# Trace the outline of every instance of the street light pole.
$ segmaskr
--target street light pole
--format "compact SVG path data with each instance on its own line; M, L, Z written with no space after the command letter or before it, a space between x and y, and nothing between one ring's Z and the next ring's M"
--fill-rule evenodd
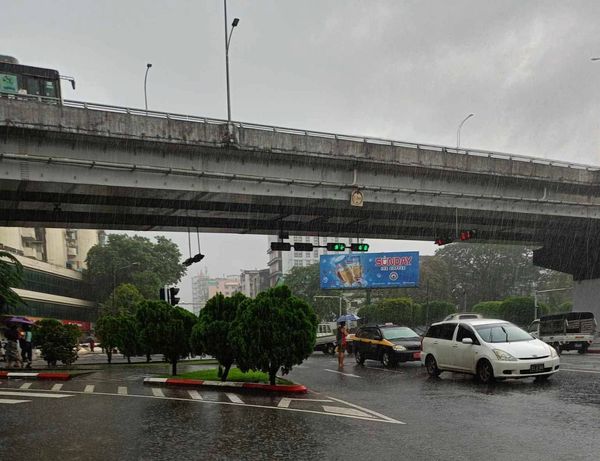
M461 148L460 147L460 135L462 127L467 120L475 115L476 114L470 113L469 115L465 117L459 125L457 131L457 149Z
M148 110L147 95L147 78L149 70L152 66L152 64L147 62L145 75L144 82L144 90L145 104L145 108L146 112Z
M239 24L239 18L234 18L234 19L231 25L231 32L228 31L227 6L227 0L224 0L224 13L225 35L225 46L226 68L226 81L227 103L228 134L231 136L231 108L230 87L229 64L229 49L232 35L234 28Z

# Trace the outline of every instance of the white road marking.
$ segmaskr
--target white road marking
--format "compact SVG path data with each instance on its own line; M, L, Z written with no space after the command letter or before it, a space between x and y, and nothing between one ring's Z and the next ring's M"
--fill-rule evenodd
M242 406L246 408L256 408L270 410L288 411L295 412L328 416L348 418L382 423L401 424L407 424L381 415L380 414L379 419L334 413L329 413L322 411L310 410L295 408L282 408L275 406L270 406L254 404L240 404L232 402L202 399L204 400L194 400L187 398L158 396L154 395L129 394L125 396L114 393L94 392L94 397L101 396L128 398L132 398L174 400L191 403L221 405ZM87 394L83 391L63 391L63 393L73 395L59 395L62 397L71 396L79 394ZM23 395L27 396L29 393L19 391L15 392L11 392L10 395ZM358 407L363 411L378 416L376 412ZM45 392L50 396L53 396L51 390L40 390L40 393ZM347 404L346 402L330 397L331 399ZM1 396L4 391L0 391ZM348 404L352 406L356 406L352 404Z
M299 401L318 402L332 402L332 400L326 399L313 399L291 398L282 398L279 403L278 406L280 408L289 408L290 405L292 401Z
M23 400L5 399L0 399L0 404L16 404L21 403L32 402L29 400Z
M62 389L63 385L64 384L55 384L53 385L51 390L54 391L60 391Z
M84 391L86 393L93 393L95 388L95 385L86 385Z
M373 416L359 410L351 408L344 407L326 406L324 404L323 408L325 412L355 416L358 416L366 418L373 418Z
M57 398L70 397L73 395L63 394L51 394L40 392L32 392L10 391L0 391L0 395L11 396L39 397L46 398Z
M226 395L229 399L232 402L240 404L244 404L243 400L238 396L236 394L230 393L226 393Z
M343 400L332 397L329 396L329 398L340 403L353 407L357 409L376 416L385 420L389 422L392 422L398 424L407 424L405 423L394 419L374 411L359 406Z
M122 395L126 395L128 394L128 390L127 387L123 386L118 386L118 391L117 389L118 394Z
M202 400L202 398L198 391L194 390L189 390L188 393L192 399L197 400Z
M358 378L361 378L361 376L349 373L344 373L339 371L328 369L324 369L324 371L340 374L346 376Z
M573 368L569 368L561 367L560 370L574 372L589 373L596 374L600 374L600 371L596 370L577 369Z
M153 387L152 390L154 396L157 397L165 397L165 396L161 388L155 387Z
M27 383L23 383L20 387L20 389L22 389L26 390L30 388L32 384L33 383L29 382Z
M398 374L402 374L405 372L401 371L393 370L385 368L376 367L368 366L364 366L364 368L372 369L382 371L390 372Z

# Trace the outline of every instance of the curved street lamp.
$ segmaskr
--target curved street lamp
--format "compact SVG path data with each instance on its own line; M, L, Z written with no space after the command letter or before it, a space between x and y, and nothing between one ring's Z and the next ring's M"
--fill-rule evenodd
M146 68L145 76L144 81L144 90L145 104L145 108L146 112L148 110L147 95L147 78L149 69L153 66L152 65L151 63L147 63Z
M465 117L459 125L457 131L457 149L461 148L460 147L460 135L462 127L467 120L475 115L476 114L470 113L469 115Z
M239 23L239 18L234 18L231 24L231 29L230 33L228 29L227 8L227 0L224 0L224 12L225 34L225 46L226 68L226 80L227 102L227 109L228 131L231 136L231 109L230 88L229 65L229 49L231 41L232 34L234 29Z

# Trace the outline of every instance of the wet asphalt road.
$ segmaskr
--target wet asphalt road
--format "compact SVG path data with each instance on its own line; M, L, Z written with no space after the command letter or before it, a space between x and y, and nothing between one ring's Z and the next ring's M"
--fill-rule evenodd
M387 371L376 362L367 361L364 367L356 366L351 356L342 374L338 373L336 359L316 353L310 360L292 372L291 379L311 387L311 393L292 400L253 394L201 390L196 395L182 389L144 387L142 380L151 373L163 373L161 366L116 367L76 378L65 383L0 380L0 459L15 460L60 459L105 460L120 459L367 459L454 460L497 459L596 460L600 458L600 355L562 355L562 370L547 383L537 384L531 380L507 381L491 386L480 385L470 377L448 374L437 380L431 380L417 363L406 364Z

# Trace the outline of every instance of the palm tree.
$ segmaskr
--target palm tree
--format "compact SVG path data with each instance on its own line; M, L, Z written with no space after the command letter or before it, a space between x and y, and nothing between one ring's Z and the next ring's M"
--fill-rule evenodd
M0 251L0 311L4 304L20 304L24 303L18 294L14 292L13 288L18 286L21 284L23 273L23 266L13 255L5 251Z

